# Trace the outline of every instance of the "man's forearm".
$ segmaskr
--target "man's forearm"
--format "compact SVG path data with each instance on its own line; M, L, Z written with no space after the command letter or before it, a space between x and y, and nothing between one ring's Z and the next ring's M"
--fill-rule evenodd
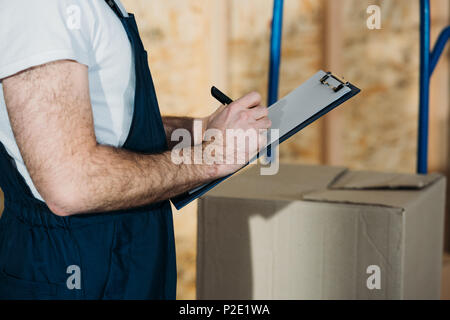
M62 184L60 183L70 177L59 176L57 184L60 188L61 193L58 198L62 202L54 204L49 203L49 207L57 213L63 215L68 215L84 213L110 211L141 206L168 199L208 181L214 178L216 174L214 166L208 165L182 164L178 165L172 162L170 152L152 155L137 154L120 149L104 146L97 146L87 155L80 155L79 161L74 159L72 167L60 171L71 176L72 181ZM74 162L79 164L74 166Z
M82 209L78 204L74 204L73 208L67 208L69 213L108 211L134 207L169 199L206 182L216 177L214 166L189 164L176 164L172 161L170 151L160 154L148 155L133 153L125 150L103 146L98 146L87 162L85 157L79 161L82 165L78 176L81 181L74 186L81 186L75 192L82 197ZM163 122L170 150L179 142L171 140L172 133L178 129L187 129L190 133L194 140L194 120L202 121L202 128L206 119L199 119L184 117L163 117Z
M194 141L195 136L194 133L194 121L198 120L202 122L202 126L203 130L205 129L207 120L206 118L197 118L181 117L167 116L163 118L163 122L168 144L170 150L177 144L177 141L171 141L171 137L173 132L178 129L185 129L189 131L191 135L193 144L199 143L202 141Z

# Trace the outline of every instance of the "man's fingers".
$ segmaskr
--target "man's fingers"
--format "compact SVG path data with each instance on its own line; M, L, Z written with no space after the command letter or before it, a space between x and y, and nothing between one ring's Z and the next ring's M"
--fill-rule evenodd
M262 99L260 94L256 92L252 92L248 94L237 100L234 104L241 107L242 108L246 109L255 107L261 104L261 99Z
M256 129L269 129L272 125L272 123L270 119L266 117L261 119L257 121L256 121L255 125Z
M263 106L259 106L252 108L251 111L250 111L254 119L257 120L264 118L268 116L268 108Z
M221 105L214 111L214 115L220 114L222 112L227 108L227 105Z

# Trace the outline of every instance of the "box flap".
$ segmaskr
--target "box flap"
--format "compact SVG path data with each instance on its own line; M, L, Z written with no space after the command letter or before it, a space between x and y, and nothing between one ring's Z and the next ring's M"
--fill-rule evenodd
M250 166L210 191L205 197L212 197L292 201L298 200L309 201L316 201L332 203L343 203L369 205L398 208L404 208L418 198L424 188L443 178L440 174L422 175L394 174L378 172L350 171L343 167L316 166L289 164L280 164L279 172L275 175L262 176L260 170L262 166L256 165Z
M419 190L386 190L388 189L380 190L344 190L330 189L321 191L308 193L303 195L303 200L308 201L336 203L370 205L382 207L400 208L404 208L416 198L421 191Z
M339 177L330 185L330 189L359 189L363 190L372 189L422 189L438 180L442 176L436 173L428 175L405 174L362 171L347 171Z
M364 171L346 171L336 178L327 189L313 192L303 195L303 200L336 203L345 203L370 205L399 208L406 208L408 204L414 202L423 191L421 191L444 177L436 173L428 175L402 174Z
M261 175L259 165L251 165L246 169L232 177L207 193L207 196L253 199L288 200L301 200L302 194L325 189L339 176L343 174L347 169L342 167L315 166L288 164L280 164L279 172L275 175Z

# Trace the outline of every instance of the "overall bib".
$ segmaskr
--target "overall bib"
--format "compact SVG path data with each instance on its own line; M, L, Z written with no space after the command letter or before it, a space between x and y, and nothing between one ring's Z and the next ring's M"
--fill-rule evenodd
M176 299L176 265L172 215L170 203L166 201L134 209L111 212L63 217L54 215L45 203L35 198L25 181L16 168L14 162L0 142L0 184L5 196L5 208L0 221L0 299ZM167 151L166 137L148 64L147 55L140 38L134 16L124 17L114 1L106 1L122 22L127 33L134 53L136 72L135 108L129 135L123 148L135 152L150 154Z

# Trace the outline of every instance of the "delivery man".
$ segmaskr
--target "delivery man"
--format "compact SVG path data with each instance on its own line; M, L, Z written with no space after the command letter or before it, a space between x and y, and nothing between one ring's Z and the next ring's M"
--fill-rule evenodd
M119 0L82 0L0 0L0 142L0 184L5 196L5 208L0 223L0 299L174 299L176 292L176 269L172 214L168 199L206 182L234 172L243 165L238 163L192 164L174 164L168 145L172 132L178 128L192 129L193 118L161 118L146 54L133 15L127 14ZM262 106L259 94L251 93L202 120L206 127L224 132L231 129L263 129L271 127L266 108ZM257 151L250 148L244 152L249 156Z

